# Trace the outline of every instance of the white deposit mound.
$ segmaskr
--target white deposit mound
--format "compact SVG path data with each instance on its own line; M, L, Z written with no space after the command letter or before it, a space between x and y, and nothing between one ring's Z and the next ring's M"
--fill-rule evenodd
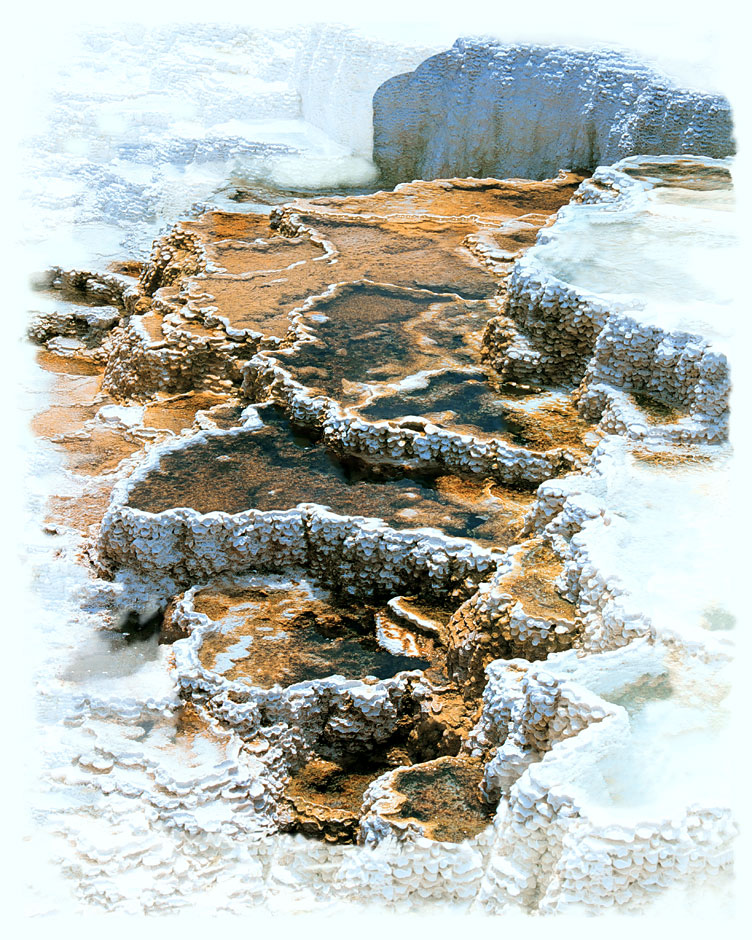
M680 302L659 306L655 297L691 297L691 342L725 364L713 340L727 337L735 310L721 274L733 253L731 198L724 167L714 160L643 157L600 170L522 260L511 278L522 284L528 319L552 317L544 333L555 343L554 315L568 318L576 309L582 336L596 326L579 365L581 407L599 412L601 429L609 433L596 450L587 471L541 485L531 527L567 544L566 582L584 620L583 659L570 651L549 656L545 670L620 707L621 730L605 747L607 718L591 728L596 735L552 791L577 806L577 822L569 817L565 827L577 837L563 840L549 878L538 872L537 887L546 886L539 910L563 910L571 906L597 907L648 899L661 885L693 883L700 855L705 875L730 863L732 751L725 699L729 692L735 618L729 608L738 576L728 563L732 521L729 450L726 444L705 445L706 426L686 420L687 405L698 417L697 396L683 399L679 389L698 381L698 371L680 357L645 356L645 349L679 343L689 325ZM526 756L507 741L487 770L488 782L508 783L512 761ZM518 803L537 778L520 777L510 804ZM509 672L497 664L485 696L493 696L494 676L507 683ZM652 222L672 232L656 242ZM708 250L702 272L697 270L700 246ZM524 858L523 845L515 843L510 855ZM726 394L724 371L716 375L717 386ZM554 746L549 753L567 757L566 749ZM498 881L508 892L511 875Z
M723 158L734 152L730 106L722 96L680 87L672 79L628 55L608 49L594 51L530 45L506 45L493 39L459 39L451 49L426 60L413 72L390 79L374 95L374 159L388 182L457 176L546 178L562 167L590 169L634 154L691 153Z
M317 25L281 30L199 24L152 27L131 24L86 31L66 52L65 64L50 97L46 124L28 147L27 180L31 222L30 241L38 246L36 264L90 264L128 255L143 258L160 229L232 183L274 190L369 186L378 174L372 160L372 95L383 80L420 63L434 48L373 40L344 27Z
M697 333L725 349L734 327L734 278L728 276L737 248L734 196L728 176L729 161L702 161L701 170L716 178L703 184L701 177L682 186L660 178L663 168L692 170L695 165L691 160L677 162L675 157L636 157L623 160L613 168L601 168L594 176L602 185L613 185L620 196L617 201L603 200L571 205L560 211L555 227L543 234L534 249L526 257L527 263L537 262L549 277L575 287L582 294L596 295L613 308L633 310L640 322L666 329Z
M739 259L728 163L706 157L630 157L612 167L600 167L582 186L575 200L562 210L555 225L542 232L538 243L516 263L508 281L508 317L496 323L496 336L491 338L494 366L510 381L579 382L580 410L602 419L605 428L631 437L717 443L727 436L730 382L727 352L736 312L726 270ZM628 395L648 395L652 410L637 414ZM678 409L671 420L656 413L656 409Z

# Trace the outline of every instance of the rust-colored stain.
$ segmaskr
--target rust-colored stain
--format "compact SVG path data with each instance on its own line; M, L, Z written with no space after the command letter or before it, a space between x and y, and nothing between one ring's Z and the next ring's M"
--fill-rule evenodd
M365 196L321 197L309 200L296 200L290 204L295 211L298 206L315 208L323 213L327 211L332 213L407 218L411 216L457 217L464 216L493 223L533 213L549 215L565 204L585 177L581 174L566 172L556 179L541 181L521 179L449 179L403 183L391 191L382 191Z
M183 290L206 294L232 327L284 339L289 325L289 314L311 297L322 293L332 284L369 280L394 286L455 293L466 299L491 297L499 286L498 277L486 268L465 244L467 238L482 236L507 253L516 254L534 242L537 231L557 209L568 202L582 177L570 173L555 181L436 181L403 187L397 192L347 198L297 200L270 221L267 216L212 212L195 221L181 224L182 231L198 241L207 257L226 271L191 280L190 275L194 260L194 248L176 248L162 278L162 286L174 283L183 257L187 268Z
M293 265L311 261L323 255L326 250L307 236L285 237L277 234L269 228L268 217L213 212L192 223L184 224L185 229L199 235L209 258L232 275L249 275L267 272L279 272Z
M189 738L197 735L206 734L209 729L206 717L199 711L194 703L190 701L184 701L177 710L176 715L176 732L177 736L183 736Z
M147 334L151 343L159 343L165 341L165 336L163 330L163 317L159 314L152 310L148 313L143 315L139 318L139 322Z
M113 273L136 278L140 275L143 267L142 263L135 260L127 260L114 262L108 265L108 270Z
M674 423L680 418L681 412L673 406L645 393L633 393L630 397L640 410L641 414L650 425L661 425Z
M340 605L329 598L314 597L303 587L293 585L288 588L207 588L195 596L195 608L217 623L217 629L204 635L198 656L205 668L222 674L226 679L242 681L264 688L341 675L347 678L387 678L401 671L426 668L430 663L423 655L440 656L430 640L424 639L415 648L416 655L394 654L379 644L375 627L375 609L366 605Z
M491 823L495 808L483 800L480 789L483 776L483 763L466 757L442 757L435 760L397 771L395 775L394 790L401 799L399 808L385 818L403 821L414 821L422 826L426 836L437 841L460 842L475 836Z
M87 428L87 423L93 422L99 409L113 400L101 391L104 364L74 355L65 357L41 348L36 357L41 367L55 376L48 398L52 406L32 416L30 427L33 433L49 441L60 451L69 470L79 476L93 478L86 481L84 492L76 495L49 495L44 525L54 528L63 525L87 534L90 527L99 523L109 503L114 480L96 480L99 474L114 470L122 460L140 449L141 443L127 440L117 433L106 428Z
M514 437L518 442L535 450L545 451L554 447L562 447L582 458L591 452L600 436L594 429L591 423L582 418L569 397L562 396L551 402L542 402L527 409L519 407L515 408L513 402L508 405L508 420L516 425Z
M513 570L497 582L502 589L520 603L527 615L542 619L558 619L568 621L575 621L575 606L560 595L555 586L555 581L563 571L563 564L544 539L533 539L515 557Z
M316 502L342 514L379 518L399 528L433 527L453 536L471 538L484 545L505 546L510 544L534 495L509 489L483 480L464 480L452 475L433 477L386 475L364 465L340 461L321 445L296 435L278 411L263 409L263 420L268 423L263 429L191 443L162 457L159 465L132 488L128 505L154 514L183 505L204 513L219 511L237 513L253 509L265 511L287 509L303 502Z
M155 398L145 409L143 422L144 426L156 429L165 429L178 433L192 426L197 412L210 409L225 402L228 397L206 391L198 391L167 398Z
M102 407L102 403L96 402L89 404L56 405L36 415L31 422L32 431L39 436L52 439L80 431L86 422L93 419L98 411Z
M673 470L703 466L709 465L714 458L708 454L704 454L690 448L674 448L670 450L652 449L636 446L630 451L635 460L650 465L653 469Z
M419 372L478 367L480 360L480 345L485 324L497 311L491 302L466 302L455 297L352 282L340 288L335 296L317 301L300 319L311 339L283 357L282 362L295 378L318 394L358 403L364 396L357 386L368 383L369 394L390 392L393 385Z
M115 470L124 459L131 456L143 446L140 442L126 439L118 432L107 429L94 428L81 437L69 437L54 442L54 446L63 451L67 465L72 472L86 476L95 476Z
M91 484L94 488L93 493L89 487L85 494L76 496L61 496L53 495L49 497L47 505L47 514L45 518L45 525L51 527L66 526L83 533L88 533L90 527L99 524L110 502L112 486L110 482Z
M94 360L80 357L64 356L46 349L40 349L36 354L36 361L43 370L59 374L82 375L101 375L104 370L104 364Z
M285 789L284 800L291 818L286 828L310 837L320 838L329 843L350 843L355 841L359 824L361 806L365 789L388 768L383 765L375 765L364 762L346 767L331 761L315 758L292 774Z

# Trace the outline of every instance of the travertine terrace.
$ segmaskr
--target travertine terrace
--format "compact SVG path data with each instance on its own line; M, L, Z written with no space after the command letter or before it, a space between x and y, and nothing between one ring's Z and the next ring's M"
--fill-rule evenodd
M648 493L679 501L692 485L711 493L724 467L729 380L726 356L709 338L604 284L579 284L565 278L568 227L579 233L589 213L639 224L640 207L666 193L665 206L730 191L722 161L674 157L633 159L586 176L564 170L550 180L450 179L408 183L370 195L297 199L263 214L211 211L157 239L148 262L99 273L54 269L39 278L40 301L29 331L58 396L34 426L68 461L70 485L48 508L51 531L75 531L92 573L88 603L120 636L159 632L139 682L154 685L140 700L126 684L80 700L72 723L85 746L57 784L80 786L137 848L119 856L96 848L75 814L60 823L73 847L80 896L116 909L119 879L147 864L160 881L149 907L178 910L184 875L195 888L224 852L235 897L263 899L281 871L292 872L312 898L409 905L446 901L487 911L635 908L686 879L722 886L730 868L734 824L727 808L690 791L676 796L672 808L624 798L623 747L639 753L651 726L640 724L646 708L663 729L682 708L691 726L694 692L729 661L725 614L711 584L698 611L667 619L666 589L647 576L635 540L648 519L656 532L663 523ZM679 535L669 527L658 538L670 554Z

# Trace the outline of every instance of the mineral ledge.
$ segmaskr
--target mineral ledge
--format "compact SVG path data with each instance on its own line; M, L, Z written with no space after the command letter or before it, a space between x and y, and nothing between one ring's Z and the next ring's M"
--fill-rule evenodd
M212 211L156 241L149 261L100 272L52 269L38 279L39 307L28 330L52 384L52 401L33 426L68 462L68 488L49 503L48 528L71 534L93 574L83 586L85 616L107 621L109 643L151 643L145 665L74 694L67 722L79 750L53 783L83 794L55 822L67 845L64 867L82 900L120 910L177 910L199 891L212 892L219 910L284 901L312 910L343 901L408 909L436 901L490 912L637 909L675 886L728 884L735 826L727 806L702 790L649 793L652 759L678 780L685 770L677 725L692 735L708 764L720 759L700 712L702 701L718 707L731 645L722 571L711 571L687 529L717 517L727 463L728 369L717 312L729 303L719 284L702 284L691 324L663 298L642 296L630 273L648 263L682 283L682 258L643 239L648 213L680 236L676 244L711 251L726 245L731 192L727 162L689 157L633 157L584 177L567 171L547 180L448 179L408 183L375 195L298 200L261 215ZM574 254L586 242L592 271ZM144 640L157 624L160 643Z

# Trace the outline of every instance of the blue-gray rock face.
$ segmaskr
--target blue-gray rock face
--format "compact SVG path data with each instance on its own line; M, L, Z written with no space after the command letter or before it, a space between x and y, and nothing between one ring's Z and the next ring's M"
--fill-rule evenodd
M730 104L723 96L680 87L669 77L624 54L608 50L585 51L560 47L505 45L489 39L460 40L449 50L427 59L414 72L396 76L380 86L374 97L374 158L387 184L405 180L471 176L544 178L564 167L590 170L635 154L690 154L724 158L734 152Z

